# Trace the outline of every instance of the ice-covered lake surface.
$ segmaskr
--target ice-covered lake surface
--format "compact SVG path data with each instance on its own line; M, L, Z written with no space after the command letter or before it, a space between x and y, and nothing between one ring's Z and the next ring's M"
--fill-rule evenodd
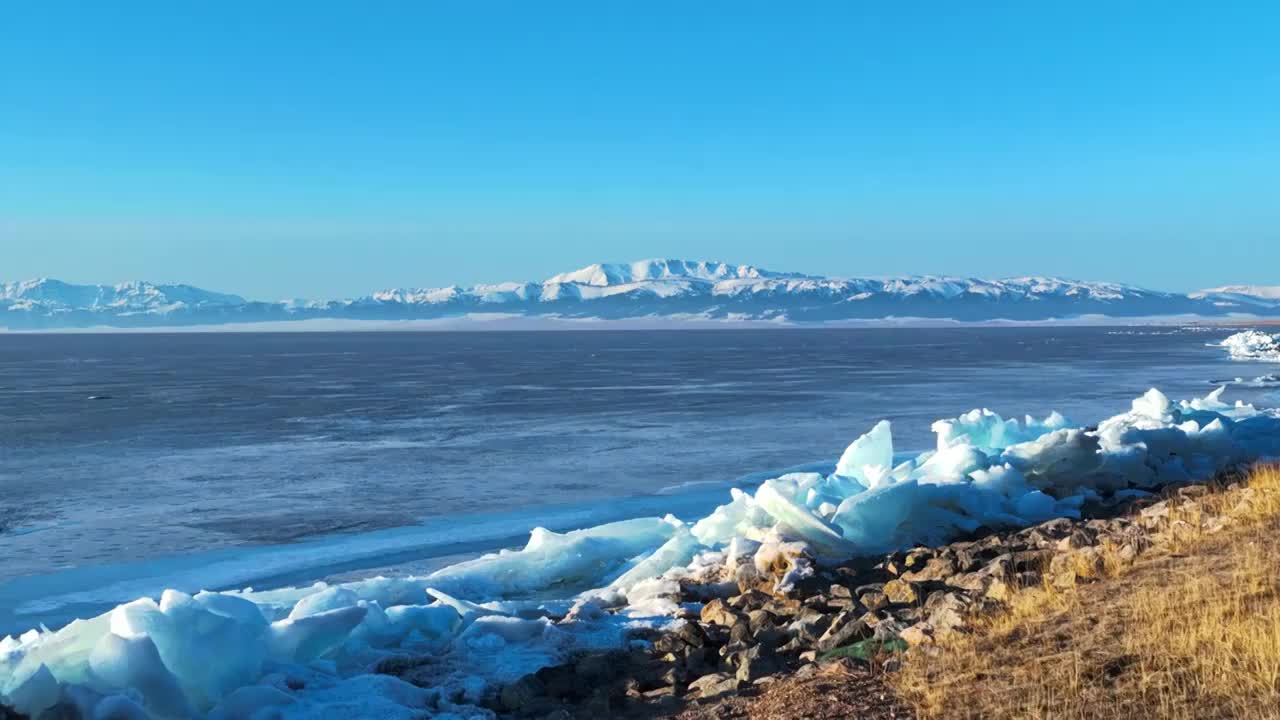
M476 551L521 544L536 524L559 530L666 512L696 518L724 500L724 486L745 475L835 459L840 449L882 417L892 419L899 450L932 448L931 422L978 407L1040 416L1055 409L1080 422L1094 422L1152 386L1176 398L1202 395L1210 381L1261 375L1275 366L1231 361L1222 350L1205 347L1231 332L1116 328L959 328L621 332L115 335L6 336L0 347L0 633L60 622L119 599L97 586L143 591L167 574L207 587L259 586L365 574L422 572ZM25 601L64 596L74 589L76 605L51 600L36 614L15 618L10 610ZM1231 397L1251 401L1275 389L1238 387Z
M1168 329L965 329L380 335L19 337L0 345L0 396L5 402L0 622L1 701L29 713L121 718L493 717L481 704L494 687L578 650L621 645L634 625L666 625L677 614L678 580L701 582L784 564L780 588L811 572L812 561L940 542L980 527L1017 527L1076 513L1086 500L1202 478L1238 464L1280 456L1280 413L1263 363L1228 359L1227 332ZM406 654L430 659L425 689L368 672L381 660Z

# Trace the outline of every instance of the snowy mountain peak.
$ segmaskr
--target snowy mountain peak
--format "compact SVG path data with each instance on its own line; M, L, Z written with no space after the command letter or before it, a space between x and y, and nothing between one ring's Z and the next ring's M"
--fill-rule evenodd
M665 259L650 259L623 264L614 263L594 264L574 271L553 276L544 283L548 285L575 284L599 287L609 287L653 280L679 279L712 282L731 279L801 278L806 276L793 273L777 273L746 265L732 265L720 262Z
M930 275L847 279L768 271L754 266L672 259L649 259L630 263L594 264L541 282L514 282L412 289L390 289L346 300L249 302L235 295L211 292L187 285L135 282L112 285L78 285L47 279L0 284L0 327L33 329L105 326L135 327L324 319L363 320L423 320L485 315L563 320L697 320L811 323L904 319L956 322L1035 321L1093 318L1280 316L1280 287L1229 286L1190 295L1153 291L1117 283L1087 282L1042 276L990 279Z
M40 306L62 311L107 308L142 310L171 307L177 305L202 307L243 305L246 301L240 296L208 291L185 284L158 284L142 281L125 282L112 285L92 284L87 285L73 284L49 278L5 283L0 283L0 301L27 306Z
M1189 296L1194 299L1210 302L1224 309L1233 309L1240 312L1255 312L1271 310L1280 310L1280 286L1236 285L1229 285L1196 292Z
M57 280L49 278L39 278L21 281L0 283L0 298L11 300L33 300L65 296L75 291L76 286Z
M1229 285L1200 291L1197 295L1207 296L1220 295L1232 295L1269 300L1280 300L1280 286L1236 285Z

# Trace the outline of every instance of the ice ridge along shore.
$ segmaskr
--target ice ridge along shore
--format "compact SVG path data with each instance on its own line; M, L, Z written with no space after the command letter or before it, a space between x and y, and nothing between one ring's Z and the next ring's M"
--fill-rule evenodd
M695 523L668 517L637 518L564 533L535 529L525 547L484 556L420 577L375 578L356 582L276 590L184 593L170 589L157 598L142 598L55 631L40 628L0 640L0 701L32 717L63 712L90 718L180 718L493 717L482 704L494 688L581 651L639 644L643 629L669 626L683 611L680 582L716 575L734 567L780 568L778 590L807 578L814 562L870 555L921 544L938 545L981 528L1019 528L1059 517L1075 517L1090 499L1139 495L1162 485L1206 479L1231 467L1280 455L1280 412L1224 402L1222 387L1203 398L1174 403L1155 389L1133 401L1131 408L1092 427L1076 426L1060 415L1013 420L983 409L933 423L937 448L895 465L891 424L881 421L847 448L832 473L791 472L763 482L753 494L733 489L728 502ZM430 659L416 686L372 670L405 656Z

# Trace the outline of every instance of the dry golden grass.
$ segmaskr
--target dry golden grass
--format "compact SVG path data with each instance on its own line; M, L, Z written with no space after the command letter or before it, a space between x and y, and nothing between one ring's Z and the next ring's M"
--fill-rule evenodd
M1096 580L1065 589L1047 586L1022 590L1011 598L1007 611L980 619L971 634L950 638L942 645L914 650L893 683L924 718L1245 718L1280 718L1280 496L1280 469L1268 467L1253 470L1245 487L1235 486L1173 505L1159 541L1133 565L1123 562L1110 547L1102 549L1102 562L1091 560L1079 568ZM1225 527L1216 519L1230 516Z

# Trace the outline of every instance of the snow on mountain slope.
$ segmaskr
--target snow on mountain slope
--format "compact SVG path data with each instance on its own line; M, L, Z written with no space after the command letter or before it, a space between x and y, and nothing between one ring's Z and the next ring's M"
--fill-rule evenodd
M746 265L731 265L715 262L662 259L649 259L626 264L594 264L578 270L554 276L543 284L576 284L596 286L608 286L632 284L646 281L678 279L712 282L734 278L747 279L778 278L801 278L806 276L796 274L772 272Z
M587 318L604 320L634 318L783 321L805 323L894 318L930 318L970 322L995 320L1038 321L1096 316L1123 318L1169 316L1280 315L1280 288L1230 286L1188 295L1154 291L1116 283L1082 282L1050 277L991 279L938 276L837 279L714 262L656 259L624 264L596 264L552 277L543 282L516 282L435 288L393 288L346 300L258 302L184 285L160 285L139 282L116 285L74 285L49 279L0 284L0 326L22 329L110 326L136 327L300 320L304 319L395 320L448 318L480 313L563 319Z
M199 308L243 305L246 301L239 296L207 291L184 284L156 284L145 282L132 282L113 285L76 285L46 278L27 281L0 284L0 307L40 309L50 312L73 312L77 311L106 312L117 314L132 313L160 313L182 308Z
M1242 312L1256 312L1259 308L1270 309L1280 309L1280 286L1227 285L1222 287L1205 290L1192 294L1191 297L1207 300L1225 308L1236 308Z
M1262 286L1240 285L1231 285L1202 291L1202 293L1209 294L1226 294L1253 297L1261 299L1280 300L1280 286Z

